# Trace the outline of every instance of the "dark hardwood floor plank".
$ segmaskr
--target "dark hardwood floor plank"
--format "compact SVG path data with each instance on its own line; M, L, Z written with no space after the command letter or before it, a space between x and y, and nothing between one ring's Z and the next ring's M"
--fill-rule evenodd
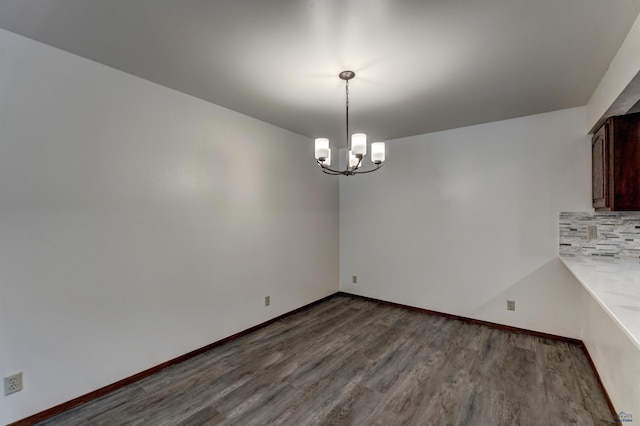
M272 323L249 334L239 337L179 364L41 423L45 425L180 425L384 425L531 425L552 426L565 424L596 425L610 424L611 415L586 358L579 346L424 313L347 295L339 295Z
M353 389L338 400L334 408L328 414L325 420L315 424L322 425L363 425L370 424L371 420L370 417L379 400L377 393L361 385L356 385Z
M82 405L38 424L43 425L57 425L66 426L85 425L90 423L89 419L116 412L127 407L131 402L145 397L146 393L140 386L134 384L118 390L95 400L90 403Z
M416 409L412 421L408 424L417 425L437 424L442 425L455 425L462 410L469 405L468 400L473 397L473 381L468 370L464 369L456 369L450 373L439 377L437 383L427 395Z
M222 422L223 425L264 426L262 425L272 424L273 419L278 417L282 412L286 411L298 392L298 390L287 383L279 383L249 397L244 401L236 400L238 404L230 410L226 421Z
M542 375L539 368L540 364L533 345L524 345L532 349L524 349L520 347L511 348L506 374L507 378L506 385L504 412L502 424L506 426L515 424L537 426L550 426L547 417L544 385L542 381Z
M174 424L177 426L214 426L222 424L226 419L225 417L212 407L206 407L201 410L195 413L191 416L178 423Z
M401 378L382 400L380 405L374 409L371 424L375 425L384 426L392 424L399 425L403 425L410 424L416 412L417 407L426 399L425 395L430 392L430 384L435 376L443 369L447 361L447 356L445 352L439 351L432 351L408 371Z
M359 310L355 310L350 311L348 316L339 316L331 319L321 331L317 331L313 329L303 331L295 338L283 343L277 348L286 354L297 354L305 352L324 352L324 347L328 345L331 346L344 345L344 341L365 330L370 330L371 316L367 311Z
M389 350L385 352L383 356L376 361L375 366L371 369L369 377L362 383L369 388L381 393L385 393L407 373L418 359L422 358L430 352L428 345L433 337L433 329L427 321L423 321L421 324L417 324L413 330L409 329L409 339L404 333L396 333L397 338L389 346Z
M576 424L590 426L594 424L593 419L585 404L583 395L571 365L571 357L563 342L556 345L541 345L541 349L544 356L544 364L543 368L544 376L545 398L547 417L552 424Z
M614 424L613 418L606 401L603 397L598 381L581 347L569 345L567 347L572 361L571 365L583 395L585 403L593 418L595 425Z
M455 424L463 408L468 405L468 399L473 397L474 379L471 375L480 350L470 348L469 342L478 338L477 336L469 335L464 332L469 325L456 320L448 335L446 350L446 367L435 373L428 385L428 389L421 403L416 407L414 416L410 424L418 425L423 424Z
M330 413L339 402L359 384L368 373L372 362L355 352L331 374L319 377L316 381L302 387L297 387L299 392L287 411L283 412L278 418L274 419L273 424L291 425L296 424L322 424L328 417Z
M168 388L182 388L191 386L192 383L209 378L214 378L218 375L225 374L231 367L227 364L218 360L209 358L205 355L200 355L187 361L170 367L157 374L141 380L137 383L141 387L148 393L165 390Z
M242 337L231 343L228 348L224 348L226 345L220 346L222 353L218 359L222 361L232 362L244 353L249 349L256 352L265 352L274 350L282 352L293 349L302 342L307 342L320 341L323 337L332 335L331 331L342 324L348 321L356 311L348 306L338 306L336 310L330 315L319 318L315 321L306 321L298 326L293 323L289 323L277 333L275 333L268 338L254 339L252 334Z
M505 389L508 379L506 372L509 356L509 333L501 330L475 330L469 326L469 334L477 337L468 345L473 348L477 343L478 353L471 371L472 383L472 390L464 401L457 418L456 424L473 425L501 424L505 402Z
M212 369L195 375L188 380L183 379L172 382L171 377L166 378L164 387L157 387L143 398L132 401L128 406L127 412L123 413L117 412L120 417L128 417L132 419L146 419L151 424L159 422L166 418L170 419L174 422L180 421L211 405L212 402L220 399L254 379L256 372L267 368L283 358L282 354L273 352L257 358L251 363L252 369L235 366L222 369ZM163 407L162 411L157 409Z
M237 416L245 410L249 409L253 403L260 403L261 400L270 395L271 388L278 387L279 384L286 384L288 388L291 385L284 380L293 373L297 368L298 364L294 357L287 357L272 365L263 369L252 369L251 374L251 378L223 396L212 401L215 407L223 414L229 418Z

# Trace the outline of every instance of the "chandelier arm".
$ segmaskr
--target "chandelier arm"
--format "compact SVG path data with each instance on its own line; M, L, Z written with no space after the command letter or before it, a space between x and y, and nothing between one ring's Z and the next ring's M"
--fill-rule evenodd
M332 171L328 171L325 169L321 169L322 172L329 175L336 176L343 174L340 172L335 171L331 170Z
M323 165L319 160L316 160L318 165L320 166L322 171L327 174L332 174L336 175L343 174L343 172L338 170L335 170Z
M375 166L377 167L375 168L370 170L364 171L354 171L353 174L362 174L371 173L376 171L382 167L383 165L384 164L379 164Z

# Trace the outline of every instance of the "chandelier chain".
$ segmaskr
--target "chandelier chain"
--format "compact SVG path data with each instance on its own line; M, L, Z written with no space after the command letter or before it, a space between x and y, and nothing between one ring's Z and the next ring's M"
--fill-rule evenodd
M349 80L345 80L346 106L346 145L348 149L350 148L349 137Z

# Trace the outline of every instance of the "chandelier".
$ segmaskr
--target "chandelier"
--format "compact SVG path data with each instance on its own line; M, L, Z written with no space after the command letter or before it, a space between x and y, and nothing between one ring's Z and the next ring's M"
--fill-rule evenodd
M346 105L346 130L347 152L347 167L343 170L337 170L330 168L331 162L331 149L329 145L329 139L325 138L315 138L315 156L317 163L321 168L322 172L331 175L341 175L350 176L358 174L370 173L381 168L385 159L385 142L379 142L371 143L371 161L376 167L366 170L362 170L362 161L367 152L367 136L363 133L354 133L351 137L351 142L349 145L349 81L355 77L354 71L344 71L339 74L339 78L345 81Z

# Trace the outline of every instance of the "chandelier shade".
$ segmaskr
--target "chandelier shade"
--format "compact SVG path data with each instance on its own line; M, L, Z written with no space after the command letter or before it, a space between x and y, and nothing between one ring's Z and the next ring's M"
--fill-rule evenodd
M385 146L385 142L376 142L371 144L371 161L375 167L366 171L362 169L362 162L367 153L367 136L363 133L354 133L349 141L349 81L355 77L354 71L344 71L339 74L339 78L345 81L346 107L346 117L347 167L342 170L338 170L330 168L331 162L331 152L329 139L325 138L315 138L315 156L317 163L321 168L322 172L332 175L341 175L350 176L358 174L369 173L377 170L381 168L386 158Z
M379 164L385 161L385 146L384 142L377 142L371 144L371 159L374 164Z
M321 161L322 165L327 166L327 167L331 165L331 151L330 147L327 151L327 155L325 159Z
M366 146L367 139L366 134L362 133L357 133L352 135L352 150L354 154L359 155L366 155L367 149L367 144Z
M315 141L315 155L317 160L323 161L329 157L330 149L329 143L329 139L325 138L317 138Z
M352 150L348 150L348 164L351 168L355 169L359 168L361 160L361 158L359 158L354 154Z

